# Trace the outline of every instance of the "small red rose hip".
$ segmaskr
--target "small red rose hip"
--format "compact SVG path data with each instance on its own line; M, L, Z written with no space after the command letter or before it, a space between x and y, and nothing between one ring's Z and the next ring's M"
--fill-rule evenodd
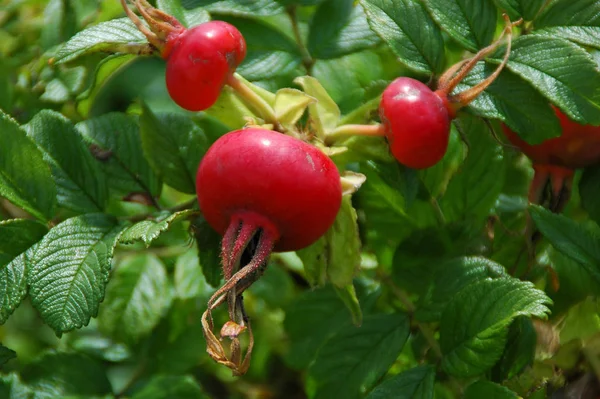
M229 76L233 73L246 56L246 44L241 34L234 26L222 21L210 21L168 37L163 57L167 58L166 81L167 89L172 99L182 108L192 111L200 111L211 107L216 101Z
M381 119L393 156L403 165L416 169L423 169L433 166L443 158L448 146L451 119L444 102L437 94L424 84L411 78L402 77L395 80L387 87L383 93L379 109Z

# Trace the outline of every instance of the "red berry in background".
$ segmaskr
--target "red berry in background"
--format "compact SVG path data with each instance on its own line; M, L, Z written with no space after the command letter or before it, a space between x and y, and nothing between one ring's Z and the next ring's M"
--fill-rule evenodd
M402 77L396 79L387 87L383 93L379 109L381 119L393 156L404 165L416 169L423 169L433 166L442 159L447 149L449 139L451 118L443 100L440 96L424 84L411 78Z
M224 85L229 77L243 60L246 54L246 44L241 34L234 26L222 21L210 21L184 31L180 34L169 35L163 56L167 59L166 82L168 91L172 99L182 108L192 111L199 111L209 108L216 102Z
M298 139L265 129L249 128L228 133L217 140L206 153L198 169L196 184L200 208L209 224L222 235L230 229L238 229L237 224L254 226L255 231L261 229L263 236L269 236L275 251L285 251L298 250L311 244L324 234L333 223L341 204L342 192L339 173L334 163L319 149Z

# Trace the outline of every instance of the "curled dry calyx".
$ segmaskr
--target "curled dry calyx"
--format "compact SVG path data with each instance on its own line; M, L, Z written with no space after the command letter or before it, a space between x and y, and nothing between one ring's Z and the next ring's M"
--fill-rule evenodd
M258 128L249 128L231 132L221 137L209 148L198 169L196 183L199 204L206 221L223 236L221 255L225 284L210 298L206 312L202 316L203 331L206 339L208 352L214 360L231 368L236 375L244 374L248 368L253 345L252 327L244 309L242 295L247 288L262 275L269 257L273 251L291 251L303 248L313 243L331 227L340 208L342 197L342 186L338 170L334 163L318 148L301 140L274 131ZM228 303L229 321L221 328L220 337L230 339L230 348L227 352L213 332L212 311L224 302ZM248 332L249 341L246 355L242 356L240 336L244 331Z
M457 111L469 104L495 80L507 63L511 48L512 28L521 22L512 23L505 14L506 24L501 36L492 44L482 49L470 59L463 60L450 68L439 78L437 90L433 90L418 80L406 77L397 78L384 89L379 107L379 113L382 123L378 125L350 125L342 126L332 133L328 139L330 142L339 136L354 135L385 136L389 143L392 154L400 164L416 169L428 168L440 161L445 154L448 146L451 120L455 118ZM504 59L491 75L476 85L459 93L452 94L455 88L475 66L478 62L496 50L506 37L507 44Z

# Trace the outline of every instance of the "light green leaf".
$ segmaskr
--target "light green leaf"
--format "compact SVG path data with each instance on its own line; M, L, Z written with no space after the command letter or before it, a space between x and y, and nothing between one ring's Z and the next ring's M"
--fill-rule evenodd
M392 377L379 385L365 398L368 399L386 399L390 398L401 399L434 399L434 393L435 371L432 366L419 366Z
M547 7L539 18L535 22L535 29L532 33L549 37L561 37L582 45L600 48L600 4L594 0L580 0L576 1L568 0L558 0L553 2Z
M158 257L148 253L144 253L123 259L118 265L107 287L106 298L99 315L99 327L104 333L117 339L132 343L149 334L158 323L172 300L171 289L167 277L165 267Z
M172 224L187 218L197 211L192 210L186 210L173 213L166 211L160 213L152 220L143 220L125 229L119 238L119 242L122 243L129 244L138 241L143 241L147 248L149 247L152 241L159 237L162 233L168 230Z
M600 124L600 72L595 61L584 49L564 39L534 35L525 35L514 40L507 68L529 82L547 98L575 121L586 124ZM504 51L503 47L494 54L498 63Z
M479 399L483 398L498 399L518 399L521 397L508 388L490 381L480 380L468 386L465 391L464 396L465 399Z
M497 9L492 0L424 0L425 5L430 10L432 16L445 32L467 49L475 51L486 46L492 41L496 27L497 17Z
M144 106L140 122L142 145L146 158L156 173L161 176L165 183L184 193L196 193L195 178L199 163L210 144L203 130L188 117L183 115L166 113L155 115L148 107Z
M85 140L90 146L92 153L101 164L106 173L110 187L115 189L122 195L140 193L157 198L161 191L161 183L150 167L147 160L143 157L139 126L133 118L125 114L119 113L107 114L78 123L76 127Z
M533 316L545 318L549 312L547 305L552 301L541 291L537 290L532 283L510 278L501 278L492 280L481 280L467 286L452 298L443 312L440 327L440 345L443 353L442 366L447 373L460 377L471 377L482 373L491 368L502 355L507 338L509 325L518 316Z
M520 137L532 144L538 144L550 138L559 136L562 130L559 121L549 103L541 94L515 74L505 69L486 90L482 93L469 105L468 109L477 115L482 117L502 120L514 131L518 132ZM457 93L468 89L485 80L497 67L480 61L475 67L456 88Z
M307 46L309 52L314 59L322 59L335 58L375 46L379 41L377 35L370 30L363 7L346 0L326 0L319 5L311 20Z
M222 238L206 221L201 215L192 220L190 227L196 241L198 249L198 256L203 273L206 280L211 286L216 287L220 284L222 277L220 253Z
M94 52L110 50L114 52L119 51L136 52L149 42L128 17L117 19L100 23L79 32L61 47L54 58L56 63L62 63L70 61L80 56Z
M255 118L259 117L253 113L236 94L236 92L229 86L224 86L220 95L215 104L205 111L205 113L215 118L232 130L241 129L247 124L247 117Z
M336 127L340 119L340 111L337 105L316 78L309 76L295 78L294 82L302 87L306 94L316 99L317 102L309 105L309 116L317 134L323 140L325 135Z
M531 216L537 227L547 240L553 245L555 249L577 262L588 271L591 277L600 283L600 229L598 225L592 224L585 226L580 224L573 220L562 215L555 214L539 206L531 205L529 209Z
M352 281L360 265L360 241L358 233L357 216L355 209L352 206L351 201L349 196L345 196L342 201L342 204L334 223L325 235L326 245L326 251L325 256L327 260L327 278L337 287L342 288L352 284Z
M362 327L347 327L341 330L327 341L319 351L315 360L308 372L316 387L315 399L321 399L337 397L348 399L361 398L362 394L371 388L387 371L399 355L409 335L409 325L408 318L402 314L380 314L365 316Z
M326 284L327 280L327 264L326 247L327 243L325 237L322 237L311 245L298 251L297 254L303 263L305 276L311 286L322 286Z
M467 157L450 181L441 202L441 206L447 221L457 221L471 218L481 221L490 214L504 185L506 170L506 163L503 156L503 148L493 137L484 121L480 119L464 115L459 119L455 121L458 129L462 131L468 142Z
M192 251L187 251L177 259L175 266L174 277L174 289L176 297L183 300L188 299L192 299L208 295L212 290L208 284L202 272L202 268L200 266L198 257L196 252Z
M276 117L279 122L288 129L292 129L293 127L303 114L309 104L316 102L316 99L299 90L288 88L283 88L277 91L275 99L274 108Z
M188 399L210 399L203 391L192 376L179 376L155 375L143 388L132 396L131 399L163 399L167 398Z
M345 287L340 288L334 287L338 295L342 300L350 312L352 316L353 324L359 327L362 325L363 316L359 301L356 292L355 288L353 284L350 284Z
M59 335L63 333L88 324L91 317L96 317L100 303L103 299L110 269L112 256L121 228L112 217L102 214L88 214L68 219L55 227L39 242L32 254L26 257L27 273L27 281L32 304L40 313L43 319Z
M16 352L0 344L0 368L9 361L17 357Z
M37 218L45 221L52 218L56 204L56 187L52 179L49 166L45 163L41 152L12 118L0 110L0 195L33 215Z
M370 26L384 41L407 67L424 74L435 74L441 72L444 67L444 45L441 32L420 0L362 0L361 3L365 9Z
M28 136L34 140L42 151L44 159L50 164L52 174L58 190L58 205L78 213L96 212L104 209L108 195L106 178L75 128L72 123L59 113L48 110L43 110L34 117L27 126Z

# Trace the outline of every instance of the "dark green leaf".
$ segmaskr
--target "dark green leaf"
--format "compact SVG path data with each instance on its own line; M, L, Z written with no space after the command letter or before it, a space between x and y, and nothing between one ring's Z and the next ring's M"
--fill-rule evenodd
M56 183L58 191L58 205L78 213L96 212L104 209L108 196L106 179L97 162L93 157L75 128L70 121L57 112L45 110L37 114L27 126L28 134L38 145L42 151L44 158L50 165L53 177Z
M507 388L489 381L479 380L468 386L464 394L464 399L479 399L483 398L496 399L520 399L519 395Z
M467 49L472 50L477 50L486 46L492 41L496 27L497 15L497 10L492 0L425 0L424 3L431 13L433 17L445 32Z
M0 265L2 264L1 259L2 255L13 258L24 252L43 237L48 230L44 224L28 219L13 219L9 220L0 221Z
M573 220L561 215L555 214L539 206L532 205L529 209L531 216L537 227L544 236L554 247L554 248L568 257L576 261L589 272L591 277L600 283L600 229L598 225L592 224L585 226L580 224Z
M535 22L535 29L532 33L552 37L561 37L586 46L600 48L600 4L594 0L581 0L577 1L567 0L559 0L553 2L542 14Z
M560 283L560 288L556 293L552 293L551 296L555 304L553 309L555 313L562 313L575 304L580 302L589 296L600 296L600 280L591 276L591 273L578 262L552 248L549 252L549 257L552 267L557 275Z
M183 6L188 9L202 7L211 13L231 15L240 15L253 17L258 16L264 16L281 14L284 10L282 6L278 1L272 0L182 0Z
M49 166L45 163L41 152L12 118L0 110L0 195L42 220L49 220L53 216L56 203L56 187L51 177Z
M24 385L18 374L12 373L8 375L4 375L0 376L0 397L10 399L34 399L34 394L28 386Z
M112 392L110 383L101 364L81 354L59 353L51 352L44 355L39 359L27 366L22 373L23 382L30 386L36 395L35 399L48 399L61 398L71 395L93 396L107 394Z
M28 252L18 256L0 269L0 324L3 324L25 297L27 292L26 268Z
M573 119L581 123L600 124L600 73L594 59L582 48L561 38L526 35L514 40L507 68L529 82L553 103L557 105L562 111ZM495 55L498 61L505 49L501 48Z
M371 31L364 11L361 5L354 5L352 1L342 0L326 0L320 4L311 21L308 42L308 50L313 58L321 59L334 58L371 47L377 44L379 40L376 34Z
M442 71L444 65L443 54L443 41L441 33L438 27L433 21L421 2L417 0L362 0L361 3L365 9L370 26L388 45L404 64L415 71L427 74L434 74Z
M220 284L222 278L220 252L221 244L221 237L206 221L201 215L192 221L190 227L196 240L198 251L198 257L202 271L206 280L211 286L216 287Z
M171 224L185 219L197 211L191 210L184 210L172 214L168 211L164 211L157 215L154 220L144 220L133 225L124 230L119 238L119 242L129 244L138 241L143 241L147 248L148 246L164 232L170 228Z
M107 50L132 50L147 44L147 40L143 34L134 25L128 17L99 23L78 33L60 48L55 57L55 62L60 63L70 61L82 55Z
M294 282L288 272L282 267L281 262L272 259L269 263L264 273L259 280L253 283L249 290L252 295L264 301L269 307L276 309L285 307L295 296L295 289Z
M592 220L593 220L600 225L600 201L597 200L600 198L600 165L596 165L585 169L579 182L579 192L581 199L581 205L588 213Z
M351 317L344 304L332 287L328 287L307 291L296 297L295 301L285 309L285 316L284 327L290 338L291 345L285 359L290 366L296 369L304 369L309 365L316 355L320 347L332 336L342 328L348 328L351 324Z
M103 299L111 265L112 254L119 234L122 229L111 216L101 214L89 214L68 219L55 227L39 242L32 254L27 256L27 281L31 300L34 306L40 313L45 322L59 334L87 325L91 317L96 317L100 303Z
M481 221L490 214L504 185L506 170L506 163L503 156L503 148L494 138L483 120L465 115L455 121L457 127L464 135L468 143L467 157L449 183L441 202L441 206L447 221L474 219Z
M142 146L138 124L132 117L119 113L113 113L83 121L75 126L90 145L90 149L95 157L102 165L107 174L109 185L123 195L135 193L144 193L153 197L159 197L161 189L161 182L151 169L147 160L143 158Z
M353 284L349 284L348 286L340 288L334 287L338 295L342 300L351 314L352 318L353 324L360 327L362 324L363 316L361 307L356 292L355 288Z
M192 376L179 376L155 375L145 387L130 398L135 399L163 399L167 398L188 399L209 399L196 382Z
M499 8L508 14L510 18L514 21L521 17L522 17L527 21L533 21L539 12L541 7L546 3L546 0L495 0L495 1Z
M266 24L257 20L246 18L237 18L229 17L224 19L231 23L239 29L246 41L248 50L246 57L237 70L244 78L253 81L273 78L279 76L286 76L290 75L297 76L294 72L302 62L302 57L296 44L289 38L277 30Z
M559 121L547 100L537 91L512 72L504 70L489 87L474 100L469 106L469 110L481 117L499 119L503 121L514 131L518 132L523 139L532 144L538 144L550 138L559 136L561 132ZM476 85L492 74L496 67L480 61L476 66L457 87L456 92L460 92Z
M16 358L16 352L0 344L0 368L5 364L12 359Z
M148 108L144 106L143 112L140 121L142 144L146 158L157 174L162 177L165 183L182 192L189 193L196 193L195 180L196 172L201 159L210 144L202 129L195 124L189 117L177 114L162 114L156 115Z
M443 312L440 327L440 344L443 354L442 367L450 374L462 377L476 376L491 368L501 357L507 340L508 326L518 316L536 316L542 318L546 317L549 310L547 306L551 301L543 292L536 289L532 283L510 278L501 278L492 280L480 280L466 287L453 297Z
M376 387L365 399L386 399L390 398L399 399L434 399L434 393L435 371L432 366L419 366L397 375L385 381Z
M512 378L523 371L525 367L533 363L537 339L537 335L530 318L522 316L514 320L509 329L507 343L501 358L492 370L492 374L494 381L499 382Z
M170 304L172 297L164 265L156 256L147 253L124 258L118 265L106 289L106 298L99 315L99 325L102 331L111 336L126 342L136 342L142 337L148 334L158 323L163 314Z
M186 27L190 28L210 20L210 14L205 9L199 8L188 9L184 7L181 0L157 0L157 7L161 10L173 16L182 24Z
M369 161L364 165L378 174L385 183L400 193L404 199L407 208L409 208L416 199L419 188L419 180L415 170L405 167L397 162L389 163L384 163L372 161Z
M66 0L49 0L44 10L44 18L41 33L41 44L45 50L62 42L72 35L75 29L75 16L72 8L68 6Z
M399 355L409 335L409 325L408 318L402 314L379 314L366 316L361 327L346 327L330 338L319 351L315 360L309 369L309 377L314 380L316 387L315 399L339 397L348 399L359 398L375 384L387 371Z

